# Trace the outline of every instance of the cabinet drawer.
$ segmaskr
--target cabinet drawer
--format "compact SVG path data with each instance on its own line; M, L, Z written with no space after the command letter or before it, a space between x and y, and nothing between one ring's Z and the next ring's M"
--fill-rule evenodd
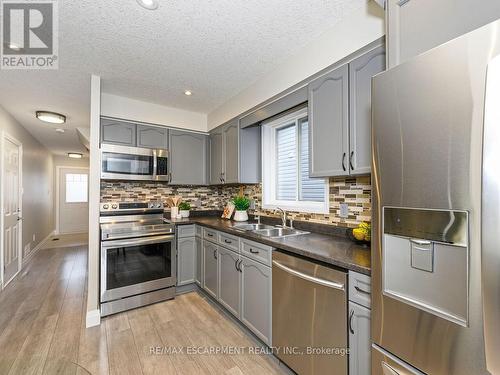
M203 238L209 241L216 243L217 241L217 233L219 233L215 230L207 229L208 228L203 228L202 234L203 232Z
M349 300L357 303L368 308L372 307L371 306L371 279L369 276L358 273L353 271L349 271Z
M196 236L201 238L202 236L202 227L198 225L195 225L195 234Z
M219 232L218 235L218 240L219 244L229 249L239 252L239 238L235 236L224 233Z
M190 237L194 237L195 235L195 225L182 225L177 227L177 234L178 238Z
M248 240L242 240L241 247L241 253L251 259L255 260L268 266L271 266L272 260L272 252L273 248L269 246Z

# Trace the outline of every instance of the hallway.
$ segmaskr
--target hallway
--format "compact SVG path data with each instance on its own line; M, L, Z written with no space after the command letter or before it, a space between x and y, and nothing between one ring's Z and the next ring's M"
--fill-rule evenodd
M115 315L104 319L101 326L85 329L87 254L86 246L72 247L40 250L26 268L0 295L0 374L199 374L279 374L283 373L274 359L262 355L248 354L248 349L258 346L257 342L239 328L236 324L202 296L195 292L180 296L173 300ZM245 347L245 354L188 354L184 352L176 354L151 354L151 347L178 347L220 348L225 346Z

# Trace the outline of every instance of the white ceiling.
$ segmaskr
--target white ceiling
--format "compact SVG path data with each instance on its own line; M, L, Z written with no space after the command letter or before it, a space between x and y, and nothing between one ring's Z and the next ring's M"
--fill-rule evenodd
M55 71L22 71L4 70L0 72L0 104L8 111L48 148L56 153L83 150L76 136L75 127L89 127L89 109L90 73L101 75L103 91L164 105L204 113L211 111L295 54L304 46L341 20L345 15L362 6L368 0L197 0L159 0L161 6L155 11L148 11L138 6L135 0L80 0L58 2L60 15L59 34L59 69ZM39 109L53 110L67 115L66 133L62 136L54 131L57 126L45 125L34 118L34 112ZM189 88L194 94L189 98L182 93Z

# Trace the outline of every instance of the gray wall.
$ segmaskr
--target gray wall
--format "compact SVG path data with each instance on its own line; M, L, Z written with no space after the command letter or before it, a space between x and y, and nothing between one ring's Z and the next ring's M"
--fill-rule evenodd
M23 199L23 239L22 243L23 251L23 259L30 255L29 253L24 253L25 246L29 244L31 250L35 247L54 230L53 191L54 170L52 154L9 114L4 108L0 106L0 130L5 132L23 144L23 186L24 190ZM33 241L33 235L35 235L35 241Z

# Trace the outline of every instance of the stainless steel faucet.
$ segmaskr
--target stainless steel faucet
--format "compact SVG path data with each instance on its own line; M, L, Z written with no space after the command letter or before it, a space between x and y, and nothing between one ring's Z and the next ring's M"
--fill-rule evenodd
M280 211L281 213L282 225L285 229L286 225L286 211L283 209L279 207L277 207L275 211Z

